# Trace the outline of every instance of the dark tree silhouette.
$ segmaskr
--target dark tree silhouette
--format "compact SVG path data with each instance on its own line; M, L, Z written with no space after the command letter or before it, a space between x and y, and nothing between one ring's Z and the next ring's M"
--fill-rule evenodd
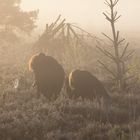
M115 24L121 16L122 15L118 15L118 12L114 10L116 5L118 4L119 0L105 0L105 4L109 7L110 11L110 12L103 13L106 18L106 20L110 23L112 31L112 37L110 37L107 35L103 33L103 34L111 43L111 45L112 49L105 49L98 46L97 47L101 52L111 60L112 63L113 61L112 65L115 64L115 71L112 71L104 62L100 61L99 62L112 76L112 78L111 79L116 81L118 89L120 90L124 90L126 87L126 82L129 77L127 77L128 70L127 66L127 62L132 55L134 51L132 50L128 50L129 43L126 43L124 38L120 38L120 32L116 30Z
M38 13L38 11L32 11L26 12L22 10L21 10L20 6L21 0L0 0L0 32L0 37L4 39L6 39L10 41L14 41L15 40L17 36L16 36L15 32L17 32L21 31L25 33L31 33L32 30L36 27L35 23Z

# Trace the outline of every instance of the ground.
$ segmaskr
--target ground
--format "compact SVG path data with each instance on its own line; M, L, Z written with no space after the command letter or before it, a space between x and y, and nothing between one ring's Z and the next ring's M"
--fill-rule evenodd
M138 140L140 137L140 95L126 94L125 95L116 93L111 94L112 101L109 103L104 103L104 100L101 99L101 104L95 99L91 100L93 101L79 99L75 100L67 98L63 92L56 101L50 102L43 97L37 98L34 89L19 91L9 89L4 92L0 99L0 136L2 140L18 140L16 139L25 140L63 140L61 139L70 140Z

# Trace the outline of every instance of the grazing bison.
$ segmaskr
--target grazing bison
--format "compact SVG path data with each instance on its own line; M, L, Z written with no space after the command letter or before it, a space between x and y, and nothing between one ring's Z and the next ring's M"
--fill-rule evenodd
M37 91L40 96L40 93L47 97L49 99L53 97L55 97L55 99L60 92L63 85L64 79L64 70L62 66L52 57L51 56L47 56L43 53L39 53L31 57L30 61L29 62L29 69L33 71L34 72L35 80L35 84L33 84L37 86Z
M68 78L66 78L65 82L67 93L70 95L68 96L79 97L81 96L83 98L93 99L93 97L97 97L98 98L100 97L107 98L108 100L109 96L103 85L97 78L87 71L75 70L72 72L71 72Z

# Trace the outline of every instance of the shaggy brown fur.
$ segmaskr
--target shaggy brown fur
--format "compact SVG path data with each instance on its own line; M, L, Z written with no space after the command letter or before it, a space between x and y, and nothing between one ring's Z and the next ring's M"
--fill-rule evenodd
M75 70L72 72L71 72L68 79L66 79L66 89L69 95L70 93L70 96L79 97L81 96L83 98L93 99L93 97L97 97L98 99L98 97L109 98L109 96L103 85L97 78L87 71Z
M43 53L39 53L31 57L30 61L29 62L29 69L34 72L35 78L35 84L37 87L37 92L43 94L49 99L52 97L57 97L57 96L60 92L63 85L64 79L64 70L62 66L52 57L51 56L47 56Z

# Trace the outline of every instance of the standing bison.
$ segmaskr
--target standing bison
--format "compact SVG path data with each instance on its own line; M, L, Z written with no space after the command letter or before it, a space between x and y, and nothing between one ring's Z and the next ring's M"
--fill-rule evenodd
M105 98L109 98L109 96L103 85L97 78L87 71L75 70L74 71L70 73L69 78L67 78L65 84L66 84L66 88L67 92L70 96L79 97L81 96L83 98L93 99L93 97L97 97L98 98L102 97Z
M64 70L62 66L52 57L51 56L47 56L43 53L39 53L31 57L30 61L29 62L29 69L33 71L34 72L35 80L35 84L37 88L37 92L39 95L42 94L47 98L49 99L52 98L56 98L57 96L60 92L62 88L64 80Z

